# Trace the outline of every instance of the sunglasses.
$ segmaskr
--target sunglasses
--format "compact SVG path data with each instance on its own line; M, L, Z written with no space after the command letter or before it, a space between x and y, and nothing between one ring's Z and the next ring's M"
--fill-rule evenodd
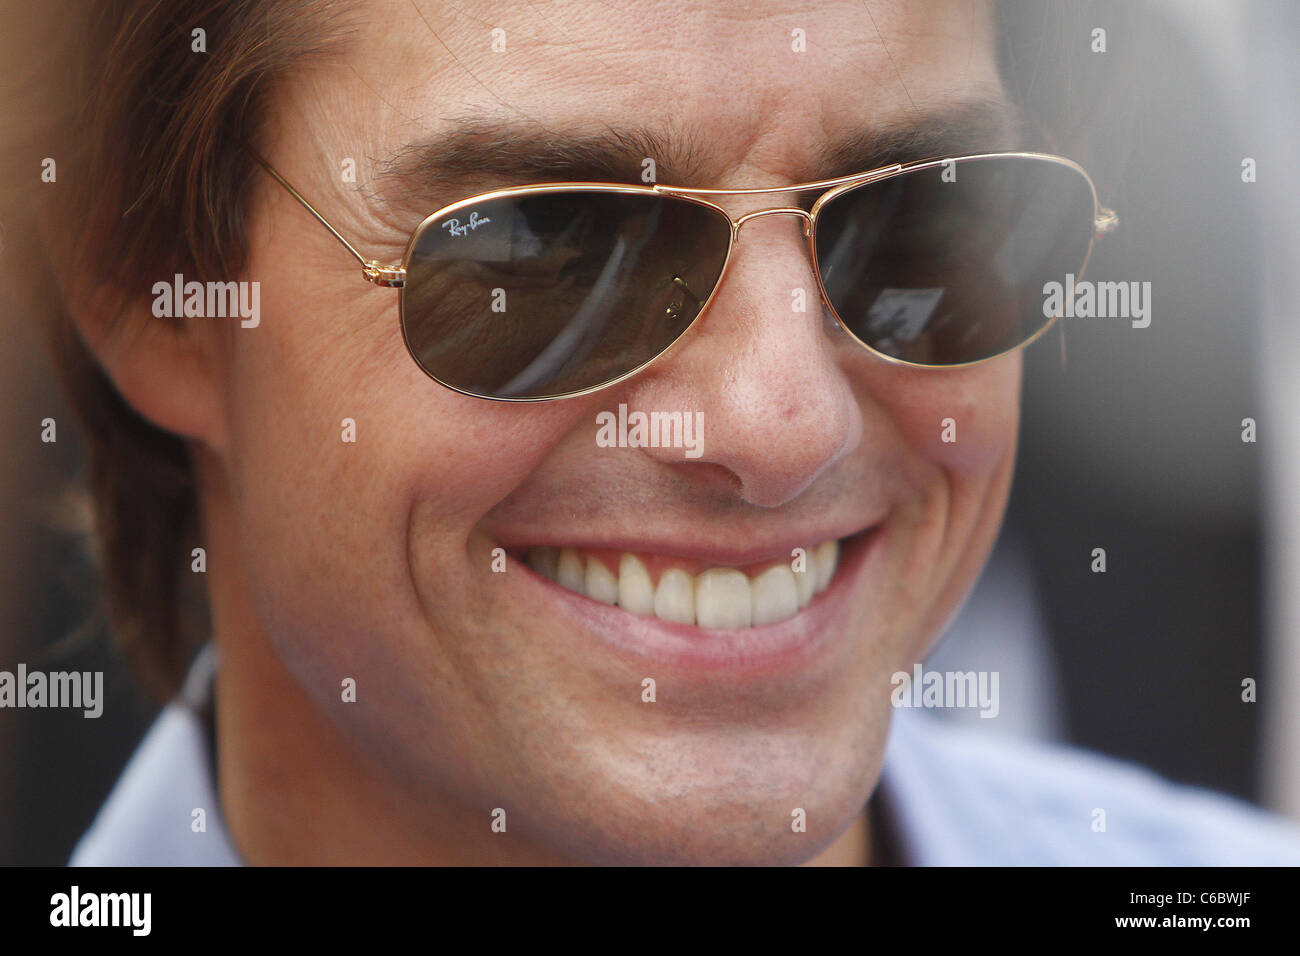
M407 350L430 379L461 394L496 401L542 401L582 395L623 382L669 352L701 317L717 296L745 222L773 215L798 216L822 302L836 322L862 347L889 362L924 368L953 368L987 361L1033 342L1059 317L1045 308L1044 284L1083 274L1095 240L1119 222L1114 212L1100 205L1091 179L1081 166L1063 157L1029 152L1005 152L896 164L850 176L799 185L751 189L711 189L574 182L504 188L457 201L424 218L410 236L400 266L367 260L271 166L259 157L259 163L358 259L368 282L400 290L400 324ZM822 190L810 208L780 205L734 217L707 197L792 193Z

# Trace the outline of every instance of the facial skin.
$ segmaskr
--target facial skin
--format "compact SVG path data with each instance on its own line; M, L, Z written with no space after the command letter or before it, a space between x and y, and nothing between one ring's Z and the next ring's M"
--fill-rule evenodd
M863 808L877 781L889 722L889 676L921 658L969 590L993 545L1010 487L1018 423L1020 353L965 369L929 370L894 366L868 353L822 315L798 218L778 215L745 223L724 285L706 315L669 356L615 388L560 402L510 405L463 397L427 379L403 348L395 292L364 283L354 260L270 178L255 190L248 274L261 283L261 325L252 330L210 319L96 346L127 398L152 420L194 440L221 670L217 697L222 811L239 850L250 863L742 863L867 862ZM538 120L554 130L637 124L664 132L697 127L702 165L716 188L768 186L820 178L807 160L826 139L972 96L1000 96L989 9L967 2L859 3L769 3L482 5L359 3L359 35L338 62L304 71L274 95L267 158L368 257L397 262L412 227L434 207L384 211L339 174L351 156L365 187L373 158L438 132L451 114ZM777 628L815 630L816 645L771 662L702 665L640 650L633 616L559 590L515 561L493 574L491 549L569 544L684 555L781 556L871 526L876 534L857 568L845 561L817 616L809 609ZM595 415L623 403L631 409L703 411L706 441L697 460L670 448L597 448ZM786 204L789 195L723 198L731 214ZM791 312L794 288L808 289L809 311ZM507 52L490 52L492 27L506 30ZM491 832L493 808L506 810L507 833ZM957 442L940 441L943 418L956 420ZM343 418L356 420L356 443L340 440ZM794 27L806 31L807 52L790 50ZM793 809L806 811L807 832L791 831ZM343 679L356 680L356 702L341 701ZM656 680L657 701L642 702L645 677Z

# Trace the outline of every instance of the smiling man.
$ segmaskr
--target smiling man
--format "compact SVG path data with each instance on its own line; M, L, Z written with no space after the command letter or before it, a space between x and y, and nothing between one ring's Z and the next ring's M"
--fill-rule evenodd
M1243 810L1083 757L974 743L891 707L892 674L914 671L972 586L998 534L1015 464L1022 348L1043 332L1042 280L1081 273L1093 241L1114 221L1069 157L1007 155L1035 147L1000 77L991 3L455 4L377 0L348 4L104 4L86 166L93 215L65 284L64 365L91 423L112 599L136 659L175 673L184 589L197 588L210 610L210 642L79 848L75 862L338 864L1228 861L1289 852L1281 830ZM150 288L179 274L195 281L257 283L260 322L152 314ZM1120 814L1113 834L1089 828L1097 806ZM600 440L612 415L627 440Z

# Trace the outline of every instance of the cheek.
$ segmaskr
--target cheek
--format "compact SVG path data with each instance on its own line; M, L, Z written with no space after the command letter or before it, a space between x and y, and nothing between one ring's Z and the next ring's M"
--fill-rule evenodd
M903 440L917 456L954 476L975 480L987 477L1014 452L1018 430L1022 355L1017 352L990 362L964 369L897 369L877 393L877 399L888 407Z
M421 610L413 588L413 554L456 579L466 576L466 545L475 523L524 479L571 425L572 409L491 403L459 396L429 380L410 357L401 339L394 298L351 292L323 282L318 289L266 290L259 336L237 342L231 365L231 452L226 464L241 541L250 543L244 557L262 617L277 642L295 632L329 635L375 626L364 619L366 608L384 607L392 625L413 624Z
M921 610L914 627L899 630L911 636L901 641L895 670L909 670L945 629L988 558L1001 525L1014 467L1018 431L1021 358L1019 352L966 369L933 370L890 367L888 376L872 380L871 393L908 449L908 483L915 495L899 513L901 559L898 580L908 583L908 590L898 612L905 621Z
M405 514L417 504L443 515L445 528L470 525L518 485L569 425L572 410L488 402L459 395L428 379L407 352L398 325L396 297L333 287L313 298L308 290L286 290L270 297L262 338L237 349L232 365L232 465L247 498L272 494L277 486L288 489L294 502L323 504L337 521L378 532L385 515Z

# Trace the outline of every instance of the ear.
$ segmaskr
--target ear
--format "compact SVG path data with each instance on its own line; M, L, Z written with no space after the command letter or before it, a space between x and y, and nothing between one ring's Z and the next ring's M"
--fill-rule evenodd
M179 436L199 441L220 454L226 450L228 431L223 386L230 348L222 348L221 336L228 332L222 319L154 316L154 298L125 294L117 287L86 288L84 280L76 280L69 292L68 303L80 337L127 403L154 425Z

